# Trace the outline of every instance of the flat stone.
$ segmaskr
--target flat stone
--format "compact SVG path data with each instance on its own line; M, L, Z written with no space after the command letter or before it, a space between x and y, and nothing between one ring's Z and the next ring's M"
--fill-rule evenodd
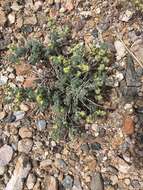
M21 127L19 130L19 134L21 138L28 138L32 137L32 133L30 129L27 127Z
M31 172L28 176L26 184L28 189L28 190L32 190L34 186L36 183L36 176L32 173Z
M58 183L55 177L51 176L46 176L44 180L45 188L47 190L58 190Z
M5 189L6 190L22 190L23 188L24 183L26 178L27 177L29 172L31 168L31 165L28 158L26 156L22 156L20 157L19 157L17 162L16 165L14 172Z
M28 154L31 150L33 145L33 141L30 139L26 138L21 140L18 142L18 151L21 152Z
M4 144L6 145L3 145L0 149L0 166L5 166L11 161L13 154L13 148L12 150L11 146Z
M91 190L104 190L104 184L103 179L100 173L94 173L92 177L91 184L90 186Z

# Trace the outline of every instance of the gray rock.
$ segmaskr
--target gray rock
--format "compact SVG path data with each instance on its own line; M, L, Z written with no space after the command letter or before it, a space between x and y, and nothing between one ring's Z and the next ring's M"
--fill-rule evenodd
M62 183L65 189L71 189L73 185L74 180L73 179L70 175L67 175L64 179Z
M31 165L28 158L24 156L20 156L22 157L19 157L18 161L17 161L15 169L13 174L6 187L5 190L21 190L23 189L23 185L26 178L27 177L29 172L31 168Z
M25 112L23 111L17 111L12 114L16 117L16 121L21 120L24 118L25 114Z
M13 148L12 150L11 146L7 145L5 145L1 147L0 150L0 166L5 166L11 161L13 153Z
M30 139L26 138L21 140L18 142L18 151L21 152L28 154L32 148L33 144L33 141Z
M93 174L91 182L91 190L104 190L104 184L102 176L100 173L97 173Z
M41 131L45 130L46 126L46 121L44 120L38 120L36 123L37 128L40 132Z
M11 113L6 117L6 122L11 123L11 122L15 122L16 120L16 116Z

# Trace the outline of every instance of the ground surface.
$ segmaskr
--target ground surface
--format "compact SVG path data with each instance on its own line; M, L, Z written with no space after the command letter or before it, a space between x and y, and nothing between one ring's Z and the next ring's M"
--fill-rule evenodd
M143 57L143 48L142 15L136 12L133 6L129 3L117 1L89 0L66 1L62 0L41 0L37 1L27 0L23 1L1 0L0 3L0 190L25 190L29 189L38 190L59 190L57 189L73 190L143 190L143 184L143 106L143 90L142 85L143 80L142 76L143 70L140 64ZM12 42L17 43L22 43L32 38L41 39L46 45L48 38L48 33L47 26L48 18L56 19L60 25L67 24L71 27L73 37L85 42L87 45L93 41L97 42L102 41L106 42L115 58L109 69L111 74L106 83L111 87L109 99L105 104L114 109L108 112L107 117L102 119L98 119L94 124L85 126L86 132L80 137L76 137L70 141L57 143L49 138L48 134L51 127L48 121L48 116L46 112L42 113L34 113L32 104L28 105L24 101L20 106L20 110L14 113L9 104L4 104L4 84L24 86L29 86L33 85L34 75L30 67L24 64L20 67L10 63L3 59L8 55L8 47ZM129 50L133 52L138 60L134 60L134 64L128 69L126 55ZM128 47L128 51L125 47L124 44Z

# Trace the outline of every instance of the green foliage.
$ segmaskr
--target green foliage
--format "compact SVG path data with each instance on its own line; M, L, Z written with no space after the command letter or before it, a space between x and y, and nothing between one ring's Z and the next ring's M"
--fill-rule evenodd
M132 0L132 3L135 5L136 9L140 10L142 13L143 9L143 1L141 0Z
M47 68L51 67L53 75L53 85L47 88L43 87L35 89L17 89L13 92L15 93L11 96L16 98L15 102L19 102L25 99L36 101L38 105L46 107L52 110L54 128L53 129L55 137L59 136L61 132L61 128L67 128L69 132L74 133L72 126L80 125L81 120L83 124L83 122L92 123L96 116L103 116L105 113L104 109L102 109L101 101L103 100L104 88L104 84L106 73L106 69L108 65L109 61L109 56L108 51L106 47L102 45L97 47L94 45L87 49L84 43L78 43L76 42L71 44L71 40L69 30L67 27L63 28L58 28L53 25L50 31L49 42L46 48L42 43L36 41L32 41L23 47L17 47L12 55L13 60L25 59L31 64L43 63Z
M42 109L47 107L48 105L48 97L49 97L48 93L48 89L45 87L38 87L34 90L31 88L23 89L25 88L19 88L17 87L13 88L7 87L5 90L5 100L7 103L12 102L14 104L14 108L18 109L20 105L21 102L24 101L29 101L36 102L38 104L39 108L43 108Z

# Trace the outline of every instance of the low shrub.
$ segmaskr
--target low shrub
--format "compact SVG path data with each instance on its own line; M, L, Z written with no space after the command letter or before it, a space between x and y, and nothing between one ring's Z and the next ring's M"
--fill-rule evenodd
M50 31L49 38L49 42L47 46L43 45L41 42L35 41L31 41L22 47L15 47L10 57L10 61L16 63L23 59L28 63L33 65L44 64L48 71L50 67L51 72L49 74L51 74L53 83L50 85L39 86L37 83L37 89L30 89L18 88L11 90L10 88L11 95L8 97L12 97L12 101L19 104L22 101L28 99L28 100L37 102L39 106L48 109L52 112L53 126L54 136L56 137L60 135L61 128L65 128L70 131L74 132L73 127L79 125L84 122L85 123L92 123L96 116L101 116L105 115L105 111L102 104L104 95L106 71L107 67L108 67L110 55L105 45L99 45L97 46L94 44L87 48L85 44L81 42L75 42L70 36L70 32L67 27L61 28L57 27L53 27Z

